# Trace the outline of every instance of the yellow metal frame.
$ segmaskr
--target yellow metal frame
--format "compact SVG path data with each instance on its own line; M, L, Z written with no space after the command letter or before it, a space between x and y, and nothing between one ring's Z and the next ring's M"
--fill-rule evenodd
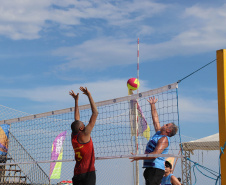
M226 49L222 49L217 51L217 77L218 97L218 107L219 125L219 141L220 147L223 147L226 141ZM220 163L221 167L221 183L222 185L226 185L226 151L223 152L225 153L221 155Z

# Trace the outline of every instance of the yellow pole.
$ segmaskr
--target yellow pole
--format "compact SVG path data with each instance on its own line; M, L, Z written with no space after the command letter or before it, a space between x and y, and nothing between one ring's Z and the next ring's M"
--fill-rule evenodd
M218 107L219 125L219 141L220 147L223 147L226 141L226 49L222 49L217 51L217 76L218 96ZM224 154L221 155L220 163L221 167L221 185L226 185L226 150L224 150Z

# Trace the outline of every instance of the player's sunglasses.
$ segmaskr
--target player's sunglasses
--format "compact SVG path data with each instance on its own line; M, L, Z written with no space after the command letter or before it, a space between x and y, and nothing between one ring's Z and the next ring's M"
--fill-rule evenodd
M167 167L167 168L171 166L168 164L166 164L165 167Z

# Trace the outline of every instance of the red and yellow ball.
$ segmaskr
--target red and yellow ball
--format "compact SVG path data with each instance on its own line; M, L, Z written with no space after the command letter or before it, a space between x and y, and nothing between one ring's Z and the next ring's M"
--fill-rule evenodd
M138 89L140 84L138 79L136 78L131 78L127 81L127 85L128 89L133 90L137 90Z

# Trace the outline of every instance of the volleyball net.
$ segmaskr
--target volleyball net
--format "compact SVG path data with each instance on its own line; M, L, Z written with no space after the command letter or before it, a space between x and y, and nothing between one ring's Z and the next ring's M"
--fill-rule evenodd
M155 134L151 113L150 103L146 100L153 96L158 99L156 106L161 126L164 124L173 122L179 127L178 111L177 82L160 88L151 90L137 94L132 95L99 102L96 102L99 114L95 125L92 131L91 135L94 145L96 160L97 177L102 174L102 179L100 184L104 184L104 179L108 170L116 169L115 173L125 172L133 174L133 165L128 158L131 157L131 153L136 153L143 156L148 141L151 136ZM0 121L0 126L8 125L9 128L8 139L7 158L11 158L11 161L6 161L5 166L14 164L19 166L24 175L27 176L29 182L36 182L46 184L48 180L56 178L55 183L61 180L69 179L73 176L74 160L74 152L71 143L71 124L74 120L74 107L59 110L33 115L27 115L23 117L9 119ZM176 135L170 138L171 144L169 154L163 157L179 157L180 145L180 130ZM80 119L87 125L92 114L90 104L79 106L80 114ZM44 176L44 180L40 180L39 175L33 175L34 169ZM56 166L61 173L57 173L56 177L52 177ZM125 183L119 179L119 184ZM63 163L54 163L58 161ZM111 178L115 178L111 174Z

